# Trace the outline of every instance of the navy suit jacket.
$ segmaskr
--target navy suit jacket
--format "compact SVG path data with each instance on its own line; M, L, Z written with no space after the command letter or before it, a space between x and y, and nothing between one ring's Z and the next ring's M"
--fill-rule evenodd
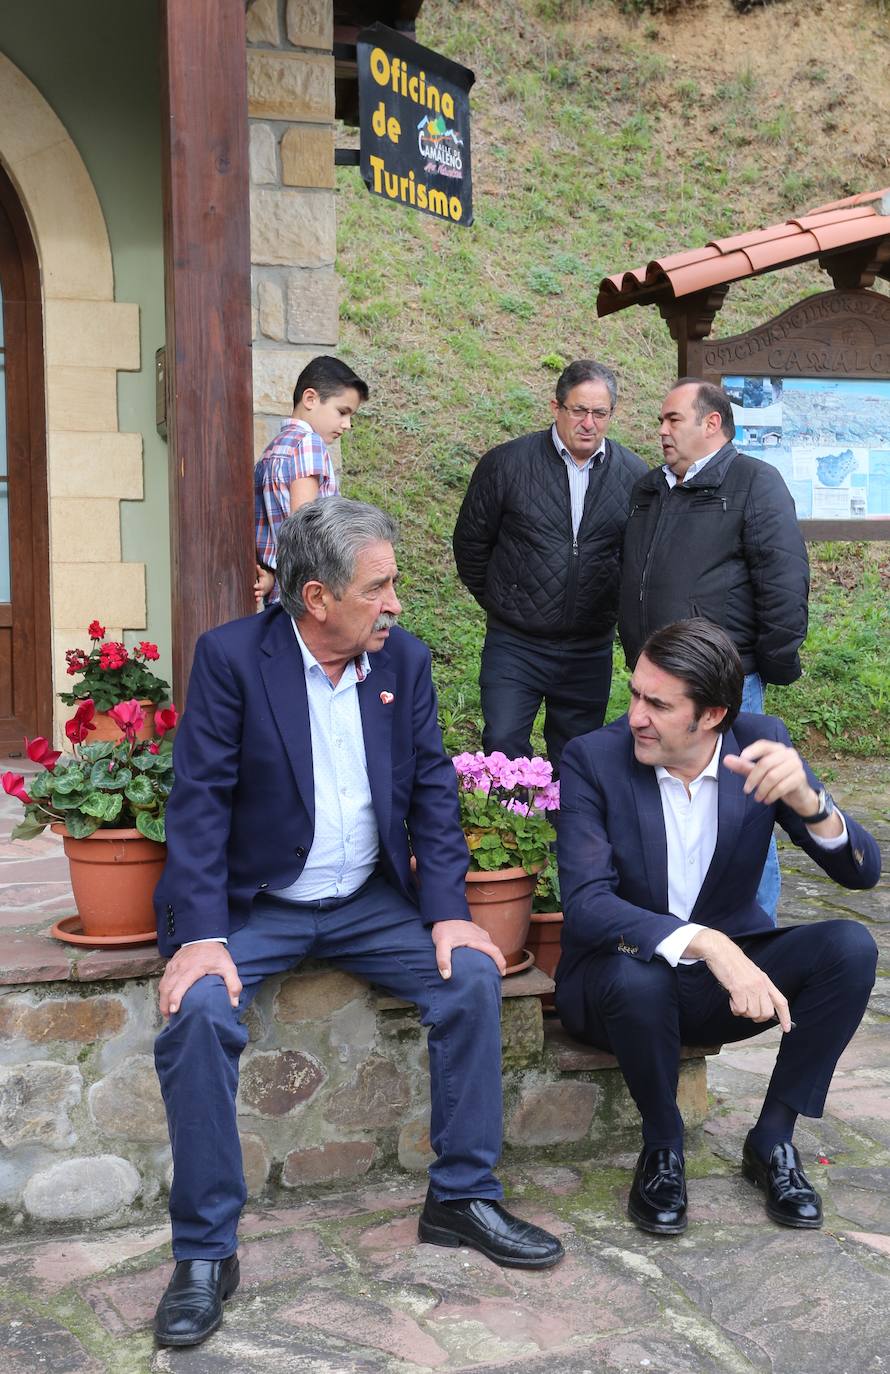
M304 665L290 619L278 604L263 613L225 624L198 639L185 709L174 744L175 783L166 809L167 863L155 893L160 949L167 956L185 941L227 935L245 924L258 891L284 888L300 877L315 834L313 761ZM395 627L382 650L369 655L373 671L357 686L371 794L379 828L379 862L385 877L400 894L418 906L418 919L429 925L440 919L469 919L464 883L469 857L460 825L456 773L442 746L428 648L405 630ZM419 890L409 869L409 837L417 862Z
M561 759L558 855L564 922L558 982L570 976L577 965L592 955L620 954L651 961L658 943L677 928L677 919L668 913L667 842L655 767L637 762L626 716L604 728L577 738L568 745ZM846 813L848 843L839 850L824 850L814 842L800 818L785 804L764 805L743 793L744 778L721 766L718 771L718 833L714 855L689 920L720 930L734 939L774 928L755 898L775 821L834 880L847 888L872 888L880 876L880 853L876 841ZM776 717L742 713L725 736L722 753L736 754L759 738L791 743L785 725ZM819 782L805 763L809 783L818 788Z

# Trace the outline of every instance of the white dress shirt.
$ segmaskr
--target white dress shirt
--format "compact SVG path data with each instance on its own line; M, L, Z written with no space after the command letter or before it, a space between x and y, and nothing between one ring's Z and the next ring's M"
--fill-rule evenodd
M310 723L315 809L313 841L302 873L294 883L271 894L288 900L301 902L348 895L357 890L374 872L379 852L379 833L370 790L357 686L372 671L367 653L347 664L337 684L333 684L300 635L296 622L292 622L304 665Z
M699 473L705 466L720 450L718 449L691 464L683 476L683 484ZM664 465L661 470L670 489L678 484L678 479L670 466Z
M569 485L573 538L576 538L583 514L591 465L603 462L606 452L605 439L601 440L600 445L582 465L577 463L561 439L555 423L551 426L551 435L553 442L567 469Z
M657 944L655 952L671 965L696 963L698 959L682 959L685 949L697 933L707 927L689 920L714 854L717 839L718 817L718 773L724 736L719 736L711 760L688 787L664 767L654 767L658 782L667 842L668 890L668 912L678 920L678 928ZM812 839L823 849L840 849L847 841L847 829L842 814L843 830L840 836L829 838L819 837L808 827Z

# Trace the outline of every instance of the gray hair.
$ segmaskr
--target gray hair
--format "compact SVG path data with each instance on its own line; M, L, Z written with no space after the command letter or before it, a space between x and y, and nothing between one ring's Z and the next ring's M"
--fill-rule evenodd
M616 407L618 391L616 378L613 372L606 366L590 359L579 359L569 364L564 370L557 381L555 394L557 402L562 405L571 390L584 382L597 381L605 385L609 394L612 409Z
M277 573L282 608L297 621L307 612L301 593L307 581L318 581L328 587L337 600L354 579L357 556L368 545L378 542L397 543L398 525L394 519L373 505L335 495L316 499L300 507L282 522L278 532Z

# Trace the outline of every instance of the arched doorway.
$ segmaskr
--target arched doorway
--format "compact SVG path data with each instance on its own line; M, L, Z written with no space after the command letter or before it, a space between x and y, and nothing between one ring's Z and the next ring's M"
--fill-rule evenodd
M21 754L24 736L52 735L52 689L46 460L46 429L42 315L38 257L25 214L12 182L0 166L0 755Z

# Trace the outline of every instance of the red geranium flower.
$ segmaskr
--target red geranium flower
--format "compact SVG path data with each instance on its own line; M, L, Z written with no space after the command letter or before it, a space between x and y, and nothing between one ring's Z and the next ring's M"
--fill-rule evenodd
M93 722L95 714L94 704L92 698L86 698L78 707L75 714L65 725L65 732L68 739L75 744L83 743L89 733L97 728Z
M179 714L175 705L171 704L168 708L157 710L154 717L155 727L159 736L162 737L176 726Z
M141 657L147 661L157 661L160 657L157 645L147 641L141 641L134 652L137 657Z
M97 620L93 620L88 627L88 634L91 640L97 641L103 639L106 632L105 627L101 626Z
M44 737L37 737L30 741L26 736L25 743L27 756L31 761L41 764L49 771L53 771L56 763L61 756L61 751L56 751L51 748Z
M99 665L101 670L113 670L123 667L128 660L128 652L123 643L114 641L107 641L100 646L99 655Z
M137 699L132 699L126 702L121 703L109 710L108 714L128 738L132 739L144 723L145 714Z
M32 800L25 789L23 775L7 771L0 778L4 791L26 804L30 804Z

